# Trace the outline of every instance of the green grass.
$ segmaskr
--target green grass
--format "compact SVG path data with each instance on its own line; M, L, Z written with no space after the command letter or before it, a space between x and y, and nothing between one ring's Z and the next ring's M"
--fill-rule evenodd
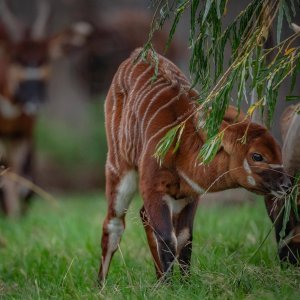
M4 245L0 246L0 299L7 299L140 299L300 299L300 270L293 267L281 267L276 256L276 246L272 235L253 259L248 261L270 228L271 224L267 217L263 203L259 201L252 205L199 207L195 223L194 246L191 277L187 283L181 281L176 270L172 283L160 286L156 284L152 262L141 223L138 216L138 209L141 205L140 199L136 199L127 216L127 226L121 245L121 250L115 255L110 270L108 281L103 289L97 289L96 282L100 253L101 224L107 210L103 195L63 196L57 207L38 199L27 216L19 220L10 220L0 219L0 238Z

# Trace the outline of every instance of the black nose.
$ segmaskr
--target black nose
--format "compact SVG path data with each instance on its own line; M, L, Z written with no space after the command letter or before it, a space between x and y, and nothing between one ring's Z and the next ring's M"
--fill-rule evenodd
M290 178L287 176L285 176L281 185L281 187L284 191L288 191L291 190L292 186L292 182Z

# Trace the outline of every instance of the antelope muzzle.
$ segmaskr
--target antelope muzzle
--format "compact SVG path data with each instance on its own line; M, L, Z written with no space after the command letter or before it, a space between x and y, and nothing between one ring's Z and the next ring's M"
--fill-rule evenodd
M278 198L282 198L286 196L291 190L292 186L292 182L290 177L289 175L285 173L284 169L281 167L279 168L272 168L264 170L261 172L260 176L262 179L262 185L265 190L270 194Z

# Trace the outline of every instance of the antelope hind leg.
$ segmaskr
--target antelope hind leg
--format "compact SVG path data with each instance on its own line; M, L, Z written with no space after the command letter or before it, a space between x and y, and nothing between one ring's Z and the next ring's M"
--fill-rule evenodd
M136 171L129 171L120 177L110 172L107 172L106 181L106 195L108 203L108 211L103 226L103 230L101 244L102 252L100 268L98 278L100 284L104 281L107 275L112 257L118 248L125 226L125 215L131 201L136 190Z

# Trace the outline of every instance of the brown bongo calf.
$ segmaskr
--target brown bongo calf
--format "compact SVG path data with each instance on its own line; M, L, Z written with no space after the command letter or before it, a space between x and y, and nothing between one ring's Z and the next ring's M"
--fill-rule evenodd
M289 178L282 173L282 160L280 148L266 128L246 120L236 123L232 121L237 114L232 107L228 111L221 126L224 131L222 146L213 161L207 165L201 164L197 158L199 151L205 140L204 132L198 125L198 117L191 116L197 107L196 100L198 96L197 92L190 88L190 84L181 71L166 58L159 56L158 73L155 81L153 81L155 63L150 53L145 60L137 59L141 49L137 49L130 57L122 63L115 75L108 93L105 105L106 129L108 144L108 153L106 165L106 195L108 202L108 212L103 225L101 266L99 272L99 280L103 281L106 277L113 254L117 250L125 225L125 215L131 200L138 187L144 202L141 215L154 261L158 278L164 278L172 268L173 263L177 259L184 274L189 271L192 248L193 221L199 198L206 190L219 191L231 188L242 187L259 194L272 194L279 197L285 195L291 185ZM179 149L173 154L174 146L169 152L161 165L153 156L156 146L169 129L177 125L189 116L182 133ZM237 141L246 133L248 141L244 144Z

